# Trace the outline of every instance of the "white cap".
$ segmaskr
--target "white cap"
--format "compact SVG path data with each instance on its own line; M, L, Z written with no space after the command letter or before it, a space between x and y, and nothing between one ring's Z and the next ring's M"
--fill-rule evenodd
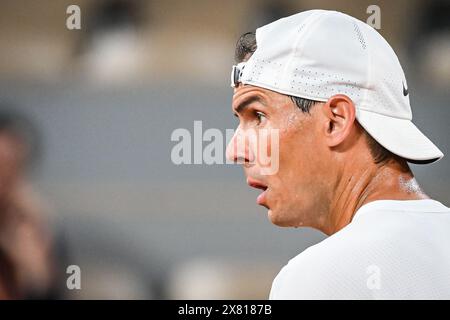
M322 10L312 10L299 13L276 21L257 29L256 34L257 48L248 61L233 67L232 78L232 86L239 82L272 90L284 94L325 102L333 95L344 94L352 100L356 107L356 118L363 128L379 143L391 152L412 162L431 163L442 158L443 154L412 122L412 115L407 84L404 73L396 54L384 38L374 29L365 23L350 16L339 12Z

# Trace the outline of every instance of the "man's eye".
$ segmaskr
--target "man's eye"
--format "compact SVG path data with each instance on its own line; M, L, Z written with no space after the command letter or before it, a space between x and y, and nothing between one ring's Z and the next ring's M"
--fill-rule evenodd
M258 124L259 124L266 119L266 117L264 113L257 111L256 110L255 114L257 118L258 122Z

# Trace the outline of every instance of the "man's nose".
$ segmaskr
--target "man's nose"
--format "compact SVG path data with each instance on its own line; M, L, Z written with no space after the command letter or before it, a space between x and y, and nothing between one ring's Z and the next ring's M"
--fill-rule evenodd
M235 163L244 164L248 164L253 162L254 158L253 153L251 149L251 139L246 135L241 131L243 130L237 129L232 138L227 146L226 152L226 156L227 160Z

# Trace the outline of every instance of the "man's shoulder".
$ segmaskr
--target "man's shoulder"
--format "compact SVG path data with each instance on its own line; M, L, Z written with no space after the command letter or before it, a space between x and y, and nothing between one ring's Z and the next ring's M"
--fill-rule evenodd
M427 232L423 220L418 222L402 213L386 213L381 210L372 215L367 215L360 217L339 231L305 250L290 260L288 265L298 268L306 266L312 266L319 270L338 264L353 264L357 261L368 262L372 260L379 260L379 256L404 250L408 247L414 246L414 242L419 242L425 237L427 237Z
M353 260L361 260L367 253L367 248L374 246L381 245L387 239L375 236L358 234L354 230L346 229L325 239L318 243L308 248L290 260L287 265L290 269L306 269L327 272L331 272L336 271L336 264L351 264Z
M445 252L450 244L450 237L446 231L450 226L450 217L446 208L435 211L405 210L367 210L354 221L338 232L315 245L310 247L295 257L280 271L273 284L271 298L276 299L303 298L310 299L359 298L363 299L372 298L374 294L380 294L380 290L370 290L370 282L377 274L382 272L384 278L393 281L386 281L384 285L388 293L388 287L393 286L398 289L395 284L399 281L398 273L402 271L403 279L417 279L416 275L420 273L420 277L424 282L429 281L427 274L424 269L435 270L436 268L429 258L431 253L445 264L450 263L450 255Z
M328 298L345 296L342 290L346 291L345 286L352 286L352 283L359 280L364 281L365 275L365 270L364 266L370 259L365 258L363 251L353 244L339 238L328 238L317 244L305 250L292 259L284 266L275 279L273 283L271 294L271 299L310 299L328 297Z
M426 242L436 234L442 234L441 230L450 227L450 209L440 204L435 211L425 211L415 210L410 212L405 210L376 207L365 212L341 230L318 243L308 248L289 261L288 266L297 267L312 266L319 269L340 263L347 264L355 260L364 261L373 259L379 254L385 255L394 252L401 255L406 250L413 247L416 251L422 242Z
M397 248L391 246L395 242L396 234L388 235L377 232L371 232L357 224L348 226L339 232L308 248L290 260L287 265L283 267L274 281L270 298L277 299L288 299L292 297L296 299L353 298L370 299L372 293L367 287L367 278L375 271L374 267L382 267L389 263L385 258L393 255Z
M380 294L380 290L371 290L370 281L378 274L382 272L384 278L393 281L385 281L384 288L388 297L390 285L398 290L399 272L403 274L403 279L417 279L418 273L425 284L429 282L428 275L423 269L436 270L436 266L429 257L432 252L434 259L440 259L446 266L450 261L450 256L446 251L450 242L450 237L447 231L450 226L450 218L448 207L434 205L429 209L420 210L414 209L410 210L404 209L404 203L398 203L398 207L394 210L382 208L370 208L378 210L366 210L347 226L338 232L315 245L310 247L295 257L280 271L273 284L271 298L275 299L304 298L308 299L359 298L363 299L370 298L375 294ZM427 201L431 206L431 201Z
M368 252L366 249L372 247L385 246L386 243L390 243L400 236L402 232L393 232L385 233L382 229L386 227L391 228L402 227L399 225L392 226L389 222L385 222L383 226L378 227L372 224L368 228L366 221L357 221L359 222L350 224L343 229L318 243L308 248L290 260L288 264L301 264L305 262L312 263L316 262L321 264L327 260L336 261L337 259L345 261L349 261L341 258L351 258L361 254L364 255Z

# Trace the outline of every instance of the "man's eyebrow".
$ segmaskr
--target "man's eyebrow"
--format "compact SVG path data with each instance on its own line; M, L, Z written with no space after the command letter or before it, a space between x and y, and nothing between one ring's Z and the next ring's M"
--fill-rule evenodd
M261 97L256 95L253 95L246 98L241 102L240 102L234 110L237 113L241 113L246 107L255 102L259 102L263 104L264 106L264 104Z

